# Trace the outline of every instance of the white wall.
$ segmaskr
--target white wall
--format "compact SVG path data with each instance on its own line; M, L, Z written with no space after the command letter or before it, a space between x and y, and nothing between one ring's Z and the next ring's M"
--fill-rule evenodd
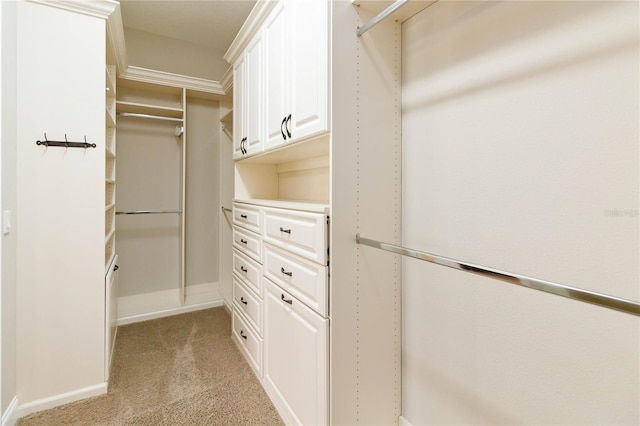
M130 28L125 28L125 34L128 64L134 66L178 74L218 81L230 66L220 55L214 54L194 44Z
M216 219L220 210L219 204L219 145L221 141L219 118L220 114L219 102L204 99L188 98L187 103L188 118L187 127L186 205L186 286L207 283L218 283L219 273L219 227Z
M1 236L1 284L0 293L1 305L0 309L1 337L0 345L1 349L0 396L0 412L4 417L16 394L16 241L17 229L16 217L17 213L16 206L17 201L16 186L16 80L17 76L16 63L16 2L0 2L1 18L1 77L0 82L2 95L1 138L1 177L2 205L0 211L11 210L13 217L13 228L10 234Z
M635 300L640 300L638 220L639 60L638 2L439 2L403 24L403 242L406 246L508 271ZM638 424L640 420L640 322L636 317L483 278L408 258L403 264L403 417L412 424Z
M17 207L14 222L19 225L19 239L17 243L17 392L23 412L64 397L68 399L106 390L104 383L104 191L105 161L104 145L105 129L105 21L101 19L29 2L17 2L17 117ZM45 131L49 140L64 140L65 133L70 141L82 141L84 137L98 145L96 149L69 149L37 146L35 141L43 139Z

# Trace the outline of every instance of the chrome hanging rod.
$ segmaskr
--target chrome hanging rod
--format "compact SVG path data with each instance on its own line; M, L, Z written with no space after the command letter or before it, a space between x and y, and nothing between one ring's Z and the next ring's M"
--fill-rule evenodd
M184 212L181 210L140 210L138 211L118 211L117 210L116 215L132 215L153 214L181 214Z
M119 115L125 117L132 117L143 118L160 120L169 121L179 122L183 122L183 118L179 118L160 116L136 113L120 112Z
M359 233L355 235L357 243L425 261L476 274L500 280L508 283L533 289L615 310L636 316L640 316L640 302L625 299L546 281L467 263L457 260L399 246L361 237Z
M386 18L398 9L404 5L409 1L407 0L397 0L389 6L373 18L373 19L362 26L357 28L357 36L359 37L361 36L370 29Z
M222 205L221 210L224 212L232 212L232 209L227 208L223 206Z

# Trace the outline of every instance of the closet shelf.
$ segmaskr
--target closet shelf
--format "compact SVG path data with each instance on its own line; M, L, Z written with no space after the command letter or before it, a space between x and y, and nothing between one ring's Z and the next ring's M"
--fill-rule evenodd
M237 198L232 201L236 202L255 205L265 207L269 207L285 209L298 210L317 213L330 214L330 207L327 201L312 201L290 200L262 199L237 199Z
M115 229L112 229L107 235L105 239L105 244L106 246L113 237L114 237L115 233Z
M105 66L106 86L106 90L113 96L115 93L115 83L114 85L115 80L114 76L112 74L109 66Z
M122 101L116 101L116 110L119 114L121 112L154 115L156 115L174 118L182 118L184 111L182 108L176 108L161 106Z
M106 126L109 127L115 127L116 125L115 116L113 112L107 106L105 109L106 122L107 120Z
M220 122L226 124L232 123L233 119L233 110L231 110L225 114L220 118Z

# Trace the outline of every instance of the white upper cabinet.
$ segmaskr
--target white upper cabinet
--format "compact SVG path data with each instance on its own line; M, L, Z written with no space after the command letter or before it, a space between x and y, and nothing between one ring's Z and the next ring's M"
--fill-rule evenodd
M265 69L265 81L268 82L265 87L266 103L265 111L266 115L266 129L265 150L284 144L287 140L286 120L289 102L285 99L288 94L286 68L291 65L286 56L287 30L287 18L285 12L284 2L280 2L271 13L264 25L264 36L266 64Z
M234 137L234 160L263 151L264 134L263 126L264 96L264 83L262 33L258 32L234 64L234 122L235 126Z
M290 67L288 69L288 90L290 94L290 102L287 123L291 141L296 141L328 131L328 26L329 3L325 0L291 0L286 4L291 13L288 22L290 28L293 32L288 43L290 50L288 54Z
M225 57L234 62L234 159L240 159L250 155L270 150L288 143L301 141L329 131L328 99L329 83L328 73L329 37L329 2L325 0L281 0L277 2L266 2L260 5L261 14L257 30L250 31L247 37L233 45Z

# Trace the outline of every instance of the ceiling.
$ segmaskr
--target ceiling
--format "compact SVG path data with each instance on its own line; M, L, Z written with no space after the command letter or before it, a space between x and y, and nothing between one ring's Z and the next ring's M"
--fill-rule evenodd
M124 27L160 36L167 37L190 43L214 55L219 56L220 60L234 39L256 2L255 0L120 0L122 18Z

